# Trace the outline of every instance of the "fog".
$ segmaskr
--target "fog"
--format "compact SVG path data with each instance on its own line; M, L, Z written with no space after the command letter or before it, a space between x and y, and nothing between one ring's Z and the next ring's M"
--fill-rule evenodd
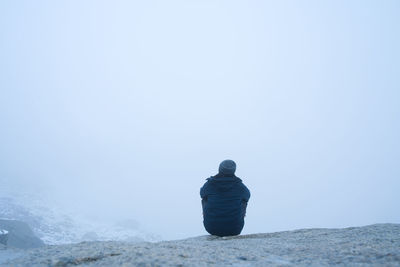
M382 222L400 223L398 207L400 200L400 49L400 2L392 1L194 1L0 1L0 184L46 197L52 203L99 221L115 221L130 217L167 240L207 234L203 227L199 191L206 178L217 173L219 163L226 158L237 162L237 174L252 192L243 233L268 232L300 228L357 226Z

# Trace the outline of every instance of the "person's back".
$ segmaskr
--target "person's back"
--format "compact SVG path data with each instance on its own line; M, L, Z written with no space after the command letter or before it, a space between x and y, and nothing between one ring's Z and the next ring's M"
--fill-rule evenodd
M242 231L244 224L244 217L246 213L247 203L250 197L250 192L244 184L243 184L241 179L235 176L236 164L231 160L225 160L220 165L218 174L209 178L200 191L200 195L202 199L203 217L204 226L208 233L219 236L225 236L238 235Z

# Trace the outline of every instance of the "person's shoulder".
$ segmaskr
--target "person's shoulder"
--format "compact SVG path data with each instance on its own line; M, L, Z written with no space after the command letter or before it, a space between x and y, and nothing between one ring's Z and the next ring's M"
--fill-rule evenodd
M213 176L211 176L205 179L206 181L206 183L210 183L214 181L215 179L215 177Z
M248 190L247 186L244 184L242 180L240 180L240 186L246 190Z
M235 177L235 181L236 185L238 188L242 188L242 189L246 188L246 187L243 182L241 178L237 177Z
M211 176L205 179L206 180L204 184L205 187L207 185L210 184L211 181L212 183L213 176Z
M236 183L240 186L244 185L242 179L236 176L234 176L235 180Z

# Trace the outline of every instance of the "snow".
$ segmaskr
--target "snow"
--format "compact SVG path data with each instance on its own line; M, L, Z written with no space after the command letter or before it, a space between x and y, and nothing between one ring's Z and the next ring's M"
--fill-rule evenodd
M36 236L43 240L47 245L57 245L82 242L83 241L105 241L109 240L120 241L140 242L144 241L155 242L161 240L161 238L140 228L135 220L128 220L120 222L108 223L97 221L92 221L72 212L68 212L59 208L55 204L40 198L36 195L31 195L26 193L20 194L5 189L4 192L0 192L0 218L5 219L13 219L22 221L28 224L32 229Z
M9 233L7 232L9 231L5 230L0 229L0 235L4 235Z

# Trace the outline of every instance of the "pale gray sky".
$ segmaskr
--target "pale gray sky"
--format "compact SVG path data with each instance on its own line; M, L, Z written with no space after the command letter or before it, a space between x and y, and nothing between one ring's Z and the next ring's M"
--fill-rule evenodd
M206 234L202 225L199 190L206 178L216 173L220 161L228 158L237 161L237 173L252 192L244 233L265 232L306 227L340 227L385 222L400 222L398 209L400 182L400 15L400 1L88 1L9 1L0 2L0 181L32 189L96 219L134 218L151 230L170 239Z

